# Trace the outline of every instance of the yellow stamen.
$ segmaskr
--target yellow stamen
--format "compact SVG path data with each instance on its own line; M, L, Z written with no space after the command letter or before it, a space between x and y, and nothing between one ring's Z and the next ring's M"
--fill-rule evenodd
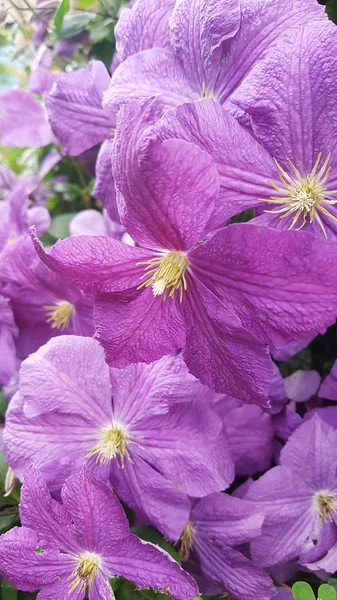
M75 314L75 308L70 302L66 301L61 301L55 305L43 306L46 311L46 322L51 324L52 329L56 328L62 331L67 328L71 320Z
M154 258L144 263L137 263L147 265L144 274L140 279L151 276L137 288L138 290L144 287L152 286L153 294L155 296L164 294L164 301L168 296L173 299L176 290L179 290L180 296L180 302L182 302L183 292L187 288L187 284L185 275L188 268L189 262L187 257L183 252L175 251L171 251L162 256Z
M328 165L331 157L330 153L323 163L320 169L317 173L322 157L321 153L319 153L312 170L308 175L303 177L292 161L288 160L289 166L292 172L290 174L275 160L279 173L279 178L284 187L277 185L271 181L268 182L274 189L282 194L282 196L272 196L268 199L259 199L266 203L282 205L281 209L268 210L264 211L273 214L280 214L281 220L290 216L293 217L288 229L291 229L296 225L300 216L303 217L302 224L296 229L298 230L303 228L307 222L312 223L315 219L323 231L325 238L327 238L327 234L319 212L337 223L337 218L327 210L327 206L337 204L337 200L329 198L337 194L337 190L330 190L326 189L325 185L329 176L331 169Z
M101 565L101 559L96 553L86 552L77 556L77 567L68 579L71 582L69 592L70 594L77 588L78 593L85 592L87 587L91 589L93 585L95 576L99 570Z
M193 544L193 536L195 532L195 529L189 521L185 526L180 539L181 545L179 551L179 555L182 561L188 560Z
M132 461L127 446L130 443L138 443L131 440L133 436L128 433L128 429L123 424L113 421L107 428L99 431L98 442L88 453L86 457L91 457L96 455L96 462L103 466L115 458L118 457L120 461L120 465L123 469L125 456L131 463Z
M320 520L322 525L326 520L333 521L333 517L331 513L337 511L337 500L336 496L332 495L329 490L324 490L315 494L314 501L314 508L319 511Z

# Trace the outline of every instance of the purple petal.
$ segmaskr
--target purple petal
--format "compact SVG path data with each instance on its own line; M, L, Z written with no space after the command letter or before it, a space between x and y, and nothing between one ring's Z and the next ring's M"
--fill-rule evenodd
M45 109L34 97L31 93L23 89L9 89L0 92L0 107L1 111L0 122L1 145L21 147L26 147L28 146L36 148L50 144L53 140L53 136L50 127Z
M99 574L95 576L93 585L91 589L89 589L89 600L114 600L114 594L111 587L108 578L103 574L99 573Z
M166 107L175 106L189 99L197 99L197 95L191 89L180 63L170 48L151 48L130 56L116 68L112 76L110 85L104 96L103 107L112 120L120 108L127 100L149 98L158 95L162 109Z
M320 381L321 379L317 371L302 371L300 370L295 372L284 380L285 389L286 389L287 398L296 402L307 402L310 398L316 394L320 385Z
M221 67L221 59L223 43L234 36L240 27L240 5L239 0L221 0L211 4L206 0L182 0L175 5L170 23L171 37L171 42L176 54L180 61L192 86L202 94L203 86L208 90L213 90L218 78Z
M192 578L165 552L158 547L143 541L135 536L131 536L126 545L120 549L117 556L111 557L106 562L111 574L124 577L132 581L139 587L152 587L170 594L176 600L192 600L198 593L198 587Z
M182 104L175 109L167 111L155 126L155 133L163 140L174 138L184 139L197 145L211 155L215 162L220 176L220 194L215 210L208 228L213 229L225 224L231 217L249 208L260 204L259 198L269 198L272 192L267 180L275 178L277 171L276 167L270 155L222 106L210 99L206 99L201 101Z
M169 34L169 20L174 4L174 0L138 0L131 8L126 7L122 10L115 29L116 44L119 60L122 62L129 56L143 50L155 47L166 47L170 45Z
M324 421L333 428L337 429L337 406L329 406L321 408L315 408L307 412L304 416L304 422L310 419L316 414Z
M36 551L39 545L39 539L35 531L25 527L16 527L1 536L0 543L1 575L5 577L16 587L23 591L34 592L43 585L53 582L61 577L65 577L71 573L72 562L67 554L60 554L57 548L53 548L43 549L43 552Z
M37 252L43 262L51 269L62 275L85 291L100 292L109 292L127 289L138 286L141 282L141 277L144 273L144 266L137 266L137 262L145 262L153 257L153 253L141 248L135 248L107 237L95 236L74 236L58 242L50 251L46 253L32 230L31 235Z
M326 329L336 318L335 285L334 280L337 276L337 260L334 256L335 246L304 232L292 231L277 232L271 229L250 224L237 224L229 226L217 233L208 241L189 254L194 273L203 279L206 285L218 293L227 306L235 312L245 327L260 339L270 344L281 346L288 342L311 334L324 333Z
M329 374L324 380L321 385L319 389L318 395L322 398L324 398L328 400L337 401L337 362L336 360Z
M182 315L181 306L177 297L164 302L161 296L154 296L150 287L140 291L133 289L127 292L109 294L97 293L94 315L97 330L96 337L105 349L106 360L110 366L123 367L131 363L140 362L150 363L182 347L185 341L185 325Z
M74 530L86 551L94 551L106 556L119 552L122 541L127 539L130 535L130 530L128 521L124 511L116 496L108 486L94 477L90 470L84 467L81 471L66 480L61 493L63 503L74 524Z
M270 381L272 365L267 350L264 345L242 328L239 321L232 312L201 283L189 277L187 287L186 299L183 303L187 328L186 346L184 350L184 359L191 373L199 379L203 384L216 390L251 403L257 403L267 406L267 398ZM256 379L256 372L260 374Z
M43 587L41 591L38 593L37 600L55 600L56 597L59 600L82 600L85 596L85 591L78 587L72 592L70 590L70 582L65 579L55 580L54 582ZM74 564L72 563L72 569Z
M138 520L144 524L150 524L154 526L171 540L178 540L185 525L188 520L190 508L190 502L187 496L177 484L168 480L139 456L136 454L132 456L133 464L126 460L122 470L116 462L112 464L111 475L111 482L117 494L134 512Z
M71 220L70 225L70 231L71 235L93 235L104 236L106 233L106 228L103 215L96 210L90 209L85 210L81 211Z
M102 144L99 151L96 162L95 174L96 176L94 187L92 193L93 197L97 198L107 210L110 218L114 221L119 222L119 217L116 202L116 194L114 181L112 173L111 154L111 144L110 140L106 140Z
M291 342L282 348L271 348L271 353L274 359L278 361L291 361L292 357L305 348L309 345L313 338L314 337L309 337L299 341Z
M292 434L302 423L303 421L300 415L290 409L287 405L284 410L275 416L273 418L273 424L275 435L276 437L285 442Z
M291 469L295 477L300 477L303 482L313 490L317 491L336 487L337 449L337 432L316 415L311 419L304 423L294 432L281 452L280 461L283 466Z
M14 320L13 314L8 300L0 295L0 385L7 385L14 374L16 370L16 357L15 338L18 332Z
M212 213L215 199L219 189L219 180L216 168L211 157L193 144L178 139L161 142L148 139L138 139L153 114L153 101L143 103L130 103L122 108L119 115L117 132L113 148L112 161L117 193L117 204L122 224L137 242L145 246L176 250L187 250L198 241Z
M110 80L109 75L103 63L96 61L91 61L86 69L80 69L71 73L63 73L57 79L51 91L46 97L46 104L51 125L56 136L64 146L67 154L77 155L109 137L110 129L115 125L105 114L102 107L103 92L107 89Z
M287 403L287 399L284 385L284 381L278 368L274 363L273 368L273 375L270 387L269 393L269 397L271 405L270 409L268 410L268 414L274 415L280 412Z

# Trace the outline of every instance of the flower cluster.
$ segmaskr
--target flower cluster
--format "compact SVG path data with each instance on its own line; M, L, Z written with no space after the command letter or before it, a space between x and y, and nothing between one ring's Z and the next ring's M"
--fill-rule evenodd
M107 600L114 597L110 581L122 576L142 588L151 587L181 600L228 593L233 600L270 599L300 571L326 578L337 570L337 389L337 363L286 369L286 363L335 323L337 316L337 30L316 0L134 0L120 10L115 28L116 48L110 69L95 59L75 70L72 61L77 44L89 44L88 35L68 41L69 69L52 67L64 49L45 44L54 7L46 6L39 15L34 41L38 53L29 78L29 88L0 91L0 133L3 146L45 148L36 170L0 168L0 383L9 402L0 441L9 467L5 492L10 498L17 481L22 483L19 514L21 525L0 536L0 574L24 592L39 592L38 599ZM53 237L53 224L61 215L54 194L73 194L80 188L83 202L65 235ZM135 534L144 527L155 529L175 557ZM54 20L58 27L66 7L62 1ZM76 168L82 188L69 181ZM86 178L95 172L93 184Z

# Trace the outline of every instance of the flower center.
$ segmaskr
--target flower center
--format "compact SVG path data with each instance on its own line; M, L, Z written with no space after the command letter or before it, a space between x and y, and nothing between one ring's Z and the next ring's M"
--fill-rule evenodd
M195 532L195 529L190 522L187 522L180 538L181 544L179 551L179 555L182 561L188 560L193 543L193 536Z
M78 555L78 566L68 579L71 581L69 592L70 594L77 588L78 593L85 592L88 585L89 590L92 588L94 581L95 576L99 570L101 565L101 561L100 556L94 553L89 552L85 552L85 553Z
M324 490L319 492L315 496L315 506L319 513L321 523L325 522L326 520L333 521L332 512L336 512L337 510L336 497L329 492Z
M138 264L146 264L145 273L141 278L150 277L136 289L152 286L153 294L155 296L164 294L164 301L168 296L173 299L177 288L180 294L180 302L182 302L183 290L186 291L187 285L185 274L189 264L188 258L183 252L175 251L171 251L166 254Z
M293 217L288 229L292 229L297 223L299 218L302 217L302 222L297 230L302 229L308 220L311 224L315 219L321 228L326 239L327 237L326 231L321 218L322 214L336 222L337 218L328 210L329 205L335 205L337 201L330 198L337 194L337 190L327 190L326 185L331 169L328 165L330 160L330 153L319 169L322 156L320 152L311 173L303 177L293 163L288 159L288 163L292 170L291 174L287 173L280 165L277 161L275 161L280 173L279 177L283 186L277 185L270 181L268 182L273 188L282 193L282 197L278 196L271 196L270 199L260 199L264 202L283 205L280 209L266 210L265 212L273 214L280 214L281 220L293 215Z
M127 447L128 443L132 443L131 440L132 436L128 432L127 428L122 424L114 421L108 428L104 429L99 432L99 442L88 452L87 457L96 456L96 462L102 466L108 464L113 458L120 457L120 465L123 469L124 461L125 456L131 463L131 458Z
M71 320L75 314L75 309L74 305L67 301L62 301L54 305L47 306L43 306L46 311L46 322L51 324L51 326L54 330L56 328L62 331L67 328Z

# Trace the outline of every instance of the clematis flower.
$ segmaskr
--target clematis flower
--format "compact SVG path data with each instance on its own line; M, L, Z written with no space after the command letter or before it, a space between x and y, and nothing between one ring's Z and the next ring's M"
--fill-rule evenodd
M189 520L182 533L180 554L186 568L196 577L202 593L207 595L221 594L227 591L234 600L248 600L256 596L266 600L271 598L275 593L275 589L269 576L236 548L245 544L260 535L263 519L262 514L250 504L241 499L221 493L214 493L196 502L192 508Z
M282 35L296 26L317 19L327 20L323 7L319 7L314 0L266 0L262 3L258 0L195 0L176 0L170 19L170 46L166 45L166 1L163 18L160 22L164 36L154 36L152 49L147 42L134 54L128 55L113 73L109 88L104 97L104 106L112 116L127 99L160 95L163 107L175 106L189 100L211 97L221 104L228 104L233 93L245 79L253 67L277 41ZM140 10L137 2L127 18L127 26L122 22L119 44L123 46L123 33L125 37L124 46L133 50L138 38L141 19L131 18ZM155 12L154 27L157 21Z
M334 257L334 246L303 232L281 232L250 224L231 225L206 237L217 208L219 185L218 171L210 155L189 142L178 139L158 141L147 128L157 105L147 100L144 104L133 102L121 109L113 155L113 165L121 223L140 247L131 248L120 242L99 236L92 237L78 236L61 241L46 254L36 238L35 244L41 259L51 268L84 290L95 293L94 315L98 339L104 347L108 364L121 367L140 360L149 363L178 348L183 348L183 357L191 373L209 387L245 401L266 404L269 389L272 365L263 343L279 346L325 329L336 318L337 262Z
M22 148L28 146L36 148L47 145L53 142L53 137L45 109L35 98L33 94L23 89L9 89L0 92L0 133L2 145L19 147Z
M93 301L91 295L86 295L79 289L66 281L37 260L36 253L29 237L23 237L7 246L1 257L0 264L0 277L2 294L10 299L16 324L19 330L19 336L17 340L17 349L18 357L23 359L36 350L53 336L67 333L89 336L93 335L94 331L92 312Z
M62 489L62 504L52 499L40 472L31 466L26 472L21 494L20 517L23 526L12 529L0 538L0 573L21 590L32 592L42 588L38 595L39 600L55 597L83 599L88 591L90 600L113 599L113 593L108 578L122 576L131 580L139 587L151 587L169 592L175 600L191 600L198 592L197 586L191 577L165 552L152 544L144 542L131 533L125 513L113 492L103 483L99 481L85 468L75 475L68 478Z
M324 379L319 389L318 394L320 397L328 400L337 401L337 361L335 361L328 376Z
M0 295L0 385L7 385L14 374L16 370L16 354L15 339L18 335L18 331L14 319L12 310L7 299Z
M302 424L292 435L282 450L280 456L280 465L271 469L251 485L244 499L252 501L265 516L261 536L252 541L251 548L253 561L261 566L267 567L298 558L302 564L310 563L323 557L337 540L336 512L337 506L337 432L315 415L310 420Z
M337 157L335 142L337 132L334 116L334 109L337 99L337 86L334 74L337 45L337 32L332 22L314 21L299 30L297 35L289 33L251 73L249 87L246 81L231 100L249 116L249 123L255 137L274 158L278 169L278 182L266 172L263 188L269 178L272 192L267 199L262 195L262 208L266 209L256 221L280 229L295 228L308 230L316 235L337 241ZM255 172L253 177L257 184L259 175Z
M202 401L205 391L202 385L189 374L180 356L166 357L150 366L135 365L123 370L109 369L104 360L104 353L97 341L87 338L67 336L51 340L21 365L19 393L12 399L7 413L4 440L4 448L9 462L18 477L22 479L25 468L32 463L41 469L51 490L58 491L67 476L74 473L86 463L104 481L110 480L117 494L131 507L142 522L153 524L171 539L178 539L188 517L189 503L187 494L200 498L211 491L219 491L229 485L234 477L234 466L230 455L226 431L217 414Z

